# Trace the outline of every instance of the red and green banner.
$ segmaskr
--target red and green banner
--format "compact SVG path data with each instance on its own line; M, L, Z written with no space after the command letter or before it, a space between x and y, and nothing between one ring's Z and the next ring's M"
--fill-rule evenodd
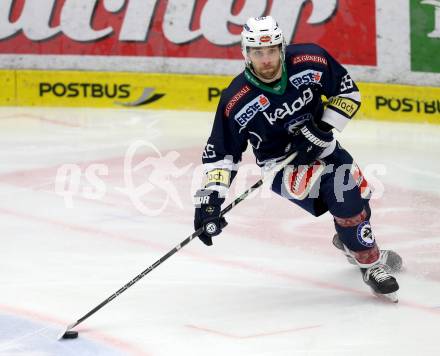
M248 17L271 15L276 18L284 32L287 42L314 42L326 48L342 63L347 64L375 66L377 62L376 49L376 9L374 0L142 0L0 0L0 54L63 55L89 55L114 56L200 58L219 59L241 59L240 34L243 25Z
M411 71L431 72L440 73L440 0L410 0L411 35Z

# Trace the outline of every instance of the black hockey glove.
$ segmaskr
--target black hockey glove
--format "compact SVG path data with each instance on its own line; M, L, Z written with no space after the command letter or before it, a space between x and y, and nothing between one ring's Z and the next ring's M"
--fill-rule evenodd
M315 161L324 150L326 148L330 145L333 140L333 133L330 131L324 131L317 127L313 120L308 120L300 129L298 138L299 142L296 146L297 154L290 164L297 166L304 165L309 165Z
M201 189L196 192L195 199L195 208L194 227L196 230L203 226L204 232L199 237L204 244L208 246L212 246L212 237L218 235L227 224L226 220L222 217L220 217L221 207L225 199L219 197L219 193L216 191L208 189Z

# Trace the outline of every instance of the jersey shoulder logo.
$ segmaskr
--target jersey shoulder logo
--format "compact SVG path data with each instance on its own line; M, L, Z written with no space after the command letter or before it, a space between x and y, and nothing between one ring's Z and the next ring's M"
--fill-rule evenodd
M225 108L224 114L228 119L231 111L240 100L241 99L249 92L251 91L251 88L247 85L245 85L230 99Z
M246 126L249 121L260 111L264 111L266 109L270 106L270 102L268 98L263 94L261 94L255 98L244 106L235 116L234 118L238 124L242 127Z
M314 83L315 84L320 84L323 72L310 69L295 74L290 77L289 78L290 83L298 90L300 86Z
M345 97L335 96L336 97L331 97L329 101L328 107L331 108L336 111L349 118L352 118L358 110L360 106L360 104L349 98Z
M301 54L303 55L299 55L292 57L292 64L295 65L305 63L314 63L321 64L327 66L328 64L327 60L324 56L312 54Z

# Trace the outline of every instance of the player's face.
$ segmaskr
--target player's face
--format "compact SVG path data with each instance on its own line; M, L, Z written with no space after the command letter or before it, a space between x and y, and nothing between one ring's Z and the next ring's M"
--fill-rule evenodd
M277 46L250 48L248 54L253 66L255 73L265 79L269 80L275 77L279 71L281 65L280 50L280 46Z

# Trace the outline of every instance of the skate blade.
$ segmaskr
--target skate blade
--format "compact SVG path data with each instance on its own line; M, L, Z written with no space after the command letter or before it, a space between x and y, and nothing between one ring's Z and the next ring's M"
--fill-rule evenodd
M396 292L394 292L386 294L382 294L374 292L372 293L381 300L385 301L386 302L398 303L398 297Z

